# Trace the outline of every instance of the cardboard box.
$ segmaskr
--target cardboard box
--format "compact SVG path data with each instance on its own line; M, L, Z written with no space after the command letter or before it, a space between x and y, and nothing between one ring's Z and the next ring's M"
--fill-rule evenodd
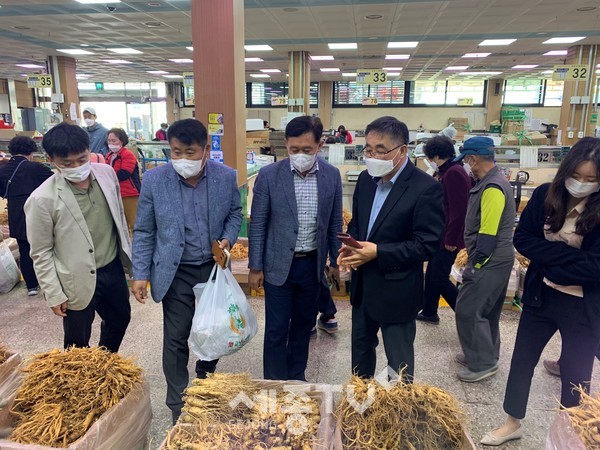
M270 146L270 130L261 130L259 131L250 131L246 133L246 147L257 148Z

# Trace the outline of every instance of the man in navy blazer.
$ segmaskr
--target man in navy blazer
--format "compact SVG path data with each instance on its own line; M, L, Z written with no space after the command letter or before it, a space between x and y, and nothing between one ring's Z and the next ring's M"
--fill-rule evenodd
M342 230L342 188L339 170L316 156L322 146L321 140L323 125L317 117L301 116L289 122L284 133L289 157L260 170L254 187L249 232L249 283L253 290L265 286L266 317L263 362L265 379L294 380L305 380L310 335L317 313L319 291L328 255L333 268L334 277L339 277L336 261L340 244L336 234Z
M207 131L202 123L193 118L174 122L168 130L172 161L145 173L139 200L133 241L133 278L132 293L143 304L147 297L147 282L151 282L152 296L155 302L162 302L164 318L163 369L168 386L166 404L172 411L174 424L180 414L183 403L181 396L189 381L187 366L189 357L188 340L195 308L194 285L207 281L214 264L211 249L213 240L220 240L222 248L230 248L237 239L242 220L240 197L234 170L224 165L208 160L211 145L207 143ZM197 361L196 372L200 379L216 369L217 361Z
M348 226L348 233L358 240L362 248L358 249L345 245L341 248L338 264L353 269L351 290L352 316L352 368L356 375L367 378L374 376L376 365L377 332L381 329L388 365L395 373L404 368L404 379L411 380L414 373L414 340L416 331L415 318L421 308L424 282L423 265L439 247L444 225L443 194L440 184L412 164L407 155L409 135L407 126L393 117L380 117L367 126L364 153L367 170L361 173L354 191L352 218Z

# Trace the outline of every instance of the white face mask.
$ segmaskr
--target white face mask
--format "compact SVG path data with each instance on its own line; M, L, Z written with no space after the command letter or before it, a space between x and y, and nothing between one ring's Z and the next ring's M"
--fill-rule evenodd
M175 171L181 176L185 179L193 177L197 175L202 171L204 164L203 159L199 160L179 159L172 159L171 162Z
M393 160L383 160L375 158L364 158L367 170L370 176L375 177L383 177L389 174L393 171L397 164L395 166ZM402 159L400 159L399 164Z
M316 158L316 154L311 155L300 153L296 154L290 154L288 155L294 168L299 172L303 173L309 171L314 166Z
M58 167L58 169L65 179L71 182L75 183L79 183L85 180L89 177L91 170L91 165L89 161L84 164L78 167L72 168L66 168Z
M565 186L568 191L572 197L577 198L583 198L600 191L600 184L597 182L581 182L571 177L570 177L565 180Z
M122 148L121 145L115 144L109 144L108 147L111 152L116 153Z
M94 125L95 124L95 120L90 118L87 118L83 120L85 121L86 126L90 127Z

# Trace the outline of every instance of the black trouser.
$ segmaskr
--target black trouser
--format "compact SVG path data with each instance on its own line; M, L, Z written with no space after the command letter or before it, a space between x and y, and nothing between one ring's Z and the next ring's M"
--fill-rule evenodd
M365 307L366 299L363 298L361 305L352 308L352 367L355 374L365 378L371 378L375 375L376 361L376 349L379 343L377 333L381 327L385 351L388 362L388 367L397 373L404 367L404 380L411 381L414 375L414 341L416 333L416 324L415 320L399 323L380 323L370 317Z
M504 409L506 413L518 419L525 417L526 409L534 370L545 347L557 330L561 333L562 344L560 365L561 379L561 405L567 408L579 405L580 394L572 388L581 385L589 393L594 359L599 344L600 338L593 335L588 316L585 310L583 299L562 293L545 285L542 289L542 307L524 306L518 328L504 400Z
M118 351L130 320L131 308L129 301L129 292L122 264L117 256L110 264L96 270L96 287L89 305L84 310L66 310L67 317L63 318L64 340L64 346L88 347L91 335L91 331L96 311L102 320L99 346L105 347L112 352Z
M30 246L27 240L17 239L20 257L20 269L26 284L27 289L32 289L38 287L38 281L36 277L33 265L33 262L30 256Z
M323 282L321 284L319 293L318 310L321 314L321 319L325 322L335 317L336 312L337 314L337 309L333 300L329 286Z
M166 404L174 413L178 414L183 406L182 395L189 382L188 364L189 358L188 340L195 310L195 296L192 288L197 284L207 282L215 262L211 261L200 265L194 265L180 264L170 287L162 300L163 312L163 329L164 333L163 346L163 370L167 384ZM202 378L215 371L218 360L211 361L196 361L196 372L198 377Z
M317 275L317 251L302 257L294 257L287 280L280 287L264 282L265 294L265 333L263 358L264 378L278 380L300 380L305 381L305 371L307 364L311 329L314 327L318 308L319 291L322 284Z
M454 311L458 294L458 288L450 281L449 276L457 254L458 250L451 252L445 249L439 249L432 257L428 263L425 278L425 284L423 300L423 308L421 313L425 316L434 316L437 314L440 295L445 299L448 304Z

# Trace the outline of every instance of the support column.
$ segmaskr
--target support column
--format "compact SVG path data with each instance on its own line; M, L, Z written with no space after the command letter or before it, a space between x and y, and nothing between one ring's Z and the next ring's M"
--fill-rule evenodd
M203 0L191 2L193 51L194 66L195 117L209 128L208 117L209 113L223 113L223 135L221 139L221 148L224 154L224 163L237 170L239 186L247 182L245 141L245 128L246 114L244 93L245 81L244 50L244 0Z
M490 123L496 120L501 120L501 115L502 103L505 80L503 79L492 79L488 81L488 86L486 100L486 114L485 127L488 131L490 127Z
M318 106L319 116L323 124L324 129L328 129L332 128L332 106L333 86L333 82L328 81L324 82L319 82L319 89Z
M595 98L596 76L596 67L600 59L598 55L599 46L595 45L587 45L583 46L574 46L569 49L565 64L583 64L587 66L588 70L588 75L587 80L579 81L564 81L563 98L559 126L561 133L561 141L563 145L573 145L580 139L578 134L582 131L584 136L593 136L595 125L590 123L590 117L593 110L593 99ZM584 104L576 103L571 105L571 100L573 96L578 97L589 97L588 103ZM568 132L573 132L573 138L568 137Z
M310 66L309 53L305 51L293 51L288 53L289 68L288 109L288 113L299 113L306 115L310 115Z
M76 76L76 62L75 58L60 56L49 57L51 74L53 77L53 93L62 93L64 96L64 103L59 104L59 110L64 120L70 123L77 123L81 116L80 112L79 95ZM75 105L76 116L71 118L71 104Z

